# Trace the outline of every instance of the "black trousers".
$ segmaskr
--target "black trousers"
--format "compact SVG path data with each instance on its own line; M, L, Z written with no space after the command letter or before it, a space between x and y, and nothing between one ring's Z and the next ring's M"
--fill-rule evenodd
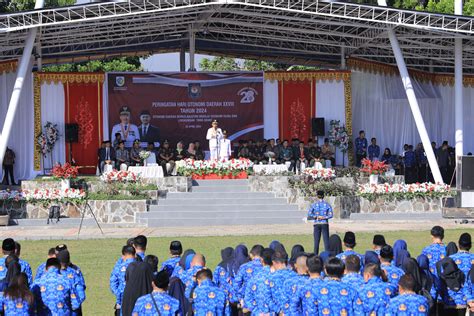
M365 152L364 154L356 154L356 165L357 167L361 167L362 163L360 162L367 156Z
M443 313L442 314L446 316L465 316L466 314L466 308L461 308L463 309L444 309Z
M3 184L8 184L12 185L16 183L15 182L13 172L13 165L3 165L4 176L3 180ZM9 178L10 180L11 183L9 183Z
M323 241L325 250L326 252L329 248L329 225L327 224L315 224L313 228L314 246L314 252L316 255L319 254L319 247L321 236L322 234L323 238Z

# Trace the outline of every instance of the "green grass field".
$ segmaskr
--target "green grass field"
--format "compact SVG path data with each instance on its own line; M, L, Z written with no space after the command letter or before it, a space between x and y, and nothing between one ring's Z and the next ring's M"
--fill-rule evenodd
M60 243L66 243L71 252L71 258L74 263L81 267L86 281L87 289L87 298L83 307L84 315L111 315L114 303L114 298L109 289L109 277L114 264L120 255L121 248L127 240L117 239L99 239L95 240L74 240L62 241L58 240L36 241L22 241L22 258L30 262L35 273L38 265L46 259L48 249ZM273 240L278 240L284 244L289 252L294 244L302 244L306 250L312 250L312 235L267 235L265 236L245 236L191 237L179 238L185 249L192 248L197 252L202 252L206 256L208 268L214 268L220 260L220 250L228 246L234 247L240 243L245 243L249 248L257 243L267 246ZM390 244L399 239L404 239L408 242L409 250L413 256L419 254L424 246L430 243L429 232L401 231L397 232L389 232L357 233L358 244L356 250L360 252L364 252L371 247L372 236L376 233L383 233ZM176 238L149 238L147 253L157 255L160 260L160 265L168 256L168 249L170 241ZM467 230L447 230L445 241L457 241L460 234Z

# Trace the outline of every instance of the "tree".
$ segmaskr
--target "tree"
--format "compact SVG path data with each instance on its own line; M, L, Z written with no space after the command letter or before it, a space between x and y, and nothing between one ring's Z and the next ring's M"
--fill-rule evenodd
M205 58L201 61L199 65L202 70L205 71L233 71L240 70L240 66L239 65L234 58L224 57L214 57L216 58L208 59L210 58Z
M139 57L118 57L104 60L95 60L81 63L54 65L47 66L43 68L43 71L48 72L107 72L116 71L120 72L131 71L142 71L142 69Z
M228 57L217 57L210 59L205 57L200 63L200 69L204 71L265 71L288 70L292 69L288 69L289 65L271 62L256 60L246 59L239 63L234 58ZM290 66L290 68L295 68L295 70L314 70L319 68L294 65L295 66Z
M0 13L9 13L34 9L35 4L35 0L5 0L1 1L0 8ZM44 7L48 8L55 7L70 6L75 4L77 0L46 0Z

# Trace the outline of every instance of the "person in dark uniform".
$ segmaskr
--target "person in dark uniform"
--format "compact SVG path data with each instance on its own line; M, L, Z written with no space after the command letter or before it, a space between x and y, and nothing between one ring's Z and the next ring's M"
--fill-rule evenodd
M413 150L413 145L409 145L408 147L408 151L405 152L403 162L404 162L405 178L405 182L408 184L414 183L417 181L416 164L416 156Z
M367 157L367 153L368 143L366 138L365 137L365 133L362 129L359 133L359 137L355 139L356 159L356 166L359 167L361 166L361 161L365 158Z
M174 168L175 163L174 160L174 150L170 148L169 143L167 140L165 140L162 147L160 148L159 153L160 164L163 168L164 176L168 176L170 171L171 172ZM166 165L169 164L169 166Z
M13 150L8 147L7 147L4 158L3 163L3 169L4 175L3 184L8 185L16 185L14 178L13 170L15 161L15 154ZM10 179L10 184L9 181L9 177Z
M204 160L204 154L199 141L195 141L194 143L195 145L195 149L196 153L195 160Z
M427 157L423 147L422 143L419 143L416 148L415 153L418 170L418 182L423 183L427 181Z
M333 212L332 208L324 199L324 191L318 191L317 193L318 201L312 204L308 212L307 221L314 221L314 228L313 232L314 240L314 253L317 254L319 253L319 245L322 234L323 240L325 251L329 251L329 225L328 220L333 217Z

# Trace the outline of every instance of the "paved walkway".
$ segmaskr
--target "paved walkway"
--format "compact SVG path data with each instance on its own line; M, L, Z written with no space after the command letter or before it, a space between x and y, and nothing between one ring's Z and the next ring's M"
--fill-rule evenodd
M272 225L225 226L191 227L174 227L158 228L136 227L119 227L103 226L104 236L96 226L91 226L83 227L78 237L78 228L61 228L60 224L54 226L34 227L18 227L12 226L0 228L0 240L9 237L20 240L78 239L117 238L127 238L141 234L151 237L173 237L196 236L216 236L267 235L312 234L312 224L302 224ZM391 231L410 230L414 231L429 230L434 225L438 224L447 229L460 228L474 228L472 224L462 225L457 223L453 220L448 220L445 219L436 221L363 221L336 220L331 222L331 231L341 233L348 230L356 232Z

